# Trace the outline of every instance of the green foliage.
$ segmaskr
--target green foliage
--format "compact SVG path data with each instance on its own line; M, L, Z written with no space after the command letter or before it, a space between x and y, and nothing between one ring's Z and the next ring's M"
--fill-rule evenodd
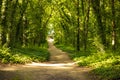
M75 51L73 47L67 46L65 46L61 44L62 45L55 44L56 46L57 47L64 51L69 52L70 52L70 53Z
M0 61L3 63L24 63L34 61L44 61L48 60L49 56L49 55L46 49L47 45L46 37L48 32L46 32L50 30L55 31L50 35L54 36L54 39L56 43L60 44L64 44L65 45L56 46L58 47L65 51L69 52L70 57L74 60L77 61L80 66L89 66L93 67L99 70L94 70L95 72L99 72L101 73L100 69L104 71L106 73L105 71L113 66L119 65L120 63L120 59L118 55L113 55L117 53L106 52L107 48L108 50L112 49L114 52L118 50L118 53L120 54L119 48L120 42L120 16L120 0L1 0L0 5L0 46L3 47L8 47L6 48L0 49ZM19 47L25 46L30 46L33 45L33 47L31 48L16 48ZM42 48L36 48L35 45L43 47ZM80 50L80 53L75 50ZM8 49L11 48L13 49Z
M108 53L103 53L105 54L101 53L95 53L86 57L81 57L73 59L78 62L79 66L89 66L93 68L94 68L92 72L99 76L100 80L101 80L102 77L102 80L105 80L103 79L108 80L118 80L116 79L120 78L120 56L118 55L114 55L111 53L112 54Z
M74 47L70 46L66 46L62 44L55 44L57 48L59 48L64 51L69 53L69 55L72 59L82 57L80 56L84 57L90 55L90 53L82 51L83 52L79 52L74 49Z
M23 64L33 62L41 62L49 60L49 51L48 53L47 49L41 48L35 48L37 49L33 48L18 48L20 49L14 48L16 49L11 50L8 48L2 48L4 49L0 49L0 59L1 63L14 63L19 64L17 63Z
M120 78L120 65L116 66L114 66L104 67L104 66L97 68L92 71L93 75L95 73L97 76L98 74L98 78L101 80L101 79L104 80L119 80Z
M101 52L91 53L96 51L93 50L92 52L92 49L90 53L90 51L88 52L81 52L83 51L79 52L75 52L74 49L74 48L62 45L56 45L56 46L64 51L69 52L70 57L76 62L77 62L79 66L88 66L93 68L94 69L90 72L96 75L95 76L101 80L116 80L120 79L120 57L119 53L115 53L109 52L111 51L105 53Z

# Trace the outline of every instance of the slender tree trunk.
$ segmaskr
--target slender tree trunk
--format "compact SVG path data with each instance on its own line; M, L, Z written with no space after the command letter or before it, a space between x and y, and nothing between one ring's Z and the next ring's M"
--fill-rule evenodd
M100 5L100 0L92 0L92 5L94 10L95 16L96 14L98 25L98 35L100 36L101 42L105 47L106 44L106 40L105 31L105 27L103 26L102 19L102 15Z
M112 11L112 46L113 50L116 50L116 29L115 16L115 0L111 0L112 6L111 5Z
M24 25L23 30L23 39L22 43L23 41L23 46L26 46L27 44L27 38L25 32L25 31L28 27L28 23L29 25L27 17L25 17Z
M16 27L15 19L16 13L16 9L18 4L18 0L15 1L17 2L11 2L12 5L11 6L12 9L11 10L10 23L12 24L7 28L9 28L9 32L8 36L9 34L9 39L7 43L8 45L8 47L15 47L16 43L15 44L16 35L15 37Z
M1 10L2 6L2 0L0 0L0 28L2 31L2 24L1 26L2 18L1 20L2 14ZM2 34L0 31L0 46L2 46L2 43L1 45L2 42L1 43L2 40L1 34Z
M21 14L20 14L20 17L18 21L17 26L16 26L16 33L15 34L16 35L16 42L19 42L20 45L22 45L23 44L23 38L24 36L23 35L24 32L23 31L24 31L24 22L25 20L23 20L23 16L26 17L24 15L27 8L28 2L26 2L26 0L23 0L23 5L21 6ZM24 5L24 6L23 6Z
M2 0L0 0L0 26L1 24L1 14L2 16L1 12L2 4Z
M84 32L84 51L88 50L87 49L87 43L88 31L89 19L90 7L90 0L88 0L87 4L88 2L87 13L85 21Z
M2 27L1 36L1 44L2 46L5 45L5 44L7 41L6 37L7 33L8 26L7 23L8 10L8 8L9 0L7 0L3 3L5 3L4 6L5 6L4 11L2 14L3 18L1 20L1 27L2 25L1 29Z
M80 51L80 20L79 16L80 12L79 7L79 0L77 0L77 51Z

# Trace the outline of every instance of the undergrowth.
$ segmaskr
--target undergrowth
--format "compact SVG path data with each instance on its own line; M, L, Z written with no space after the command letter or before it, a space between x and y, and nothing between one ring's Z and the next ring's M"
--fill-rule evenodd
M93 71L92 69L91 73L96 75L99 80L120 80L120 53L114 53L109 51L109 52L102 53L98 52L96 52L92 53L92 51L90 52L86 52L86 53L81 51L79 52L75 52L75 50L71 47L72 48L62 45L56 45L56 46L64 51L69 52L70 57L80 65L78 66L88 66L93 68Z
M45 47L44 49L42 48L15 48L11 50L12 49L7 48L3 48L1 49L0 50L0 63L3 63L8 64L6 63L15 64L23 64L33 62L41 62L49 60L49 56L50 56L48 51Z

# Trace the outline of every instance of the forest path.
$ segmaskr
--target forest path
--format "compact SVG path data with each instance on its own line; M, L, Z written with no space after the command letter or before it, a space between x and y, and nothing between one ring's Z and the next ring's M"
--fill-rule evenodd
M88 75L90 70L89 68L77 67L75 63L72 61L70 59L66 53L56 48L52 43L52 42L49 41L49 50L51 54L50 61L51 62L43 63L35 63L33 62L32 64L20 65L1 66L0 69L0 80L91 80L89 75Z

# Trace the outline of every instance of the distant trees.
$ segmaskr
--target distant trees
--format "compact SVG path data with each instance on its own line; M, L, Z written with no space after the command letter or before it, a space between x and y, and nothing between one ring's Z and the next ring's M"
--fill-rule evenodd
M0 45L2 46L9 47L13 48L18 46L22 46L37 45L41 46L46 43L46 38L51 24L54 32L54 36L56 43L62 44L74 47L77 51L88 51L91 49L96 49L102 51L108 49L113 49L114 51L117 50L120 44L120 28L117 26L120 26L120 20L119 22L120 16L120 1L118 0L67 0L59 0L61 1L55 0L54 1L48 0L0 0Z
M54 1L55 7L56 8L56 6L59 6L59 8L55 9L56 10L58 11L59 15L57 15L53 16L59 18L58 23L54 26L56 26L55 29L56 34L55 39L58 42L73 47L78 51L82 50L83 51L87 51L92 48L92 49L96 49L100 51L106 50L107 49L111 49L115 51L117 48L118 50L118 45L120 44L120 40L118 37L120 34L119 32L120 28L118 27L120 24L118 23L120 18L119 16L120 10L119 12L120 1L118 0L114 1L114 0L107 1L109 0L104 1L106 0L65 0L57 1L58 0ZM59 34L56 30L57 27L59 30ZM63 42L60 42L60 38L61 40ZM59 36L60 35L62 36Z
M20 46L36 45L40 45L39 46L45 43L46 43L47 29L46 27L48 23L47 12L45 11L49 6L50 2L41 0L42 1L36 0L37 1L31 0L0 0L0 45L6 47L10 47L12 48Z

